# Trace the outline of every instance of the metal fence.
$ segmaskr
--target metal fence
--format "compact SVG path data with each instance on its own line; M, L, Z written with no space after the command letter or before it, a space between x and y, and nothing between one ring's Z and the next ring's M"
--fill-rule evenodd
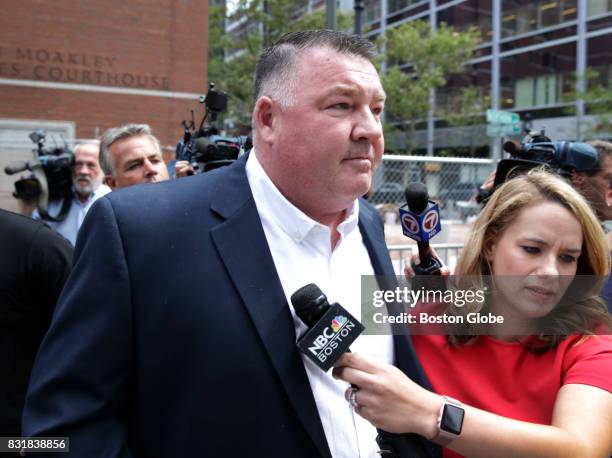
M371 202L377 206L390 208L405 204L404 189L408 183L416 181L423 182L428 188L430 199L439 203L442 219L458 219L463 220L478 213L480 207L474 200L479 187L486 179L495 166L493 159L455 158L438 157L385 155L380 166L375 175L372 189Z

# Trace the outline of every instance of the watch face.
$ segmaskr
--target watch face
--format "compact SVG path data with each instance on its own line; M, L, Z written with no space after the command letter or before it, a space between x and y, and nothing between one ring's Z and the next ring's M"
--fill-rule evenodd
M464 415L464 409L451 404L446 403L444 407L442 418L440 424L440 429L455 435L459 435L461 433Z

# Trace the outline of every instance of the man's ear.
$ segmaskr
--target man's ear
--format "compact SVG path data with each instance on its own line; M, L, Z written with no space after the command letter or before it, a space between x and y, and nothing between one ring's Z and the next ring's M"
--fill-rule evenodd
M115 178L111 175L105 175L104 179L104 183L108 186L113 190L115 190L117 186L117 184Z
M279 116L279 107L272 99L266 96L262 96L257 101L253 113L253 123L257 137L266 143L270 143L274 138L278 130Z

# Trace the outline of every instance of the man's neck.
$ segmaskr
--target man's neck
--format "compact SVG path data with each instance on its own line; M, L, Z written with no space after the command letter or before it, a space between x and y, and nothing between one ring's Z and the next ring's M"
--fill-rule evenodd
M261 146L258 146L251 152L277 190L291 203L305 214L314 220L330 229L331 238L330 242L333 250L340 239L340 234L336 228L346 219L347 212L346 208L340 211L321 211L317 199L310 198L308 202L304 202L300 197L299 193L297 197L292 191L292 185L285 186L271 178L270 169L270 165L267 160L267 155L261 154Z
M345 220L346 216L346 210L343 211L326 215L315 215L304 212L309 216L316 221L326 226L330 229L331 238L330 242L333 250L340 239L340 234L337 229L340 224Z
M77 197L81 203L85 203L90 197L92 193L93 194L93 190L91 193L84 195L78 192L76 192Z

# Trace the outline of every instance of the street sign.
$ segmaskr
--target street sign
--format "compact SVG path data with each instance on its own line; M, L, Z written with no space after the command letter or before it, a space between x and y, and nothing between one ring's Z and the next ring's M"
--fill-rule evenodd
M506 135L515 135L521 133L521 127L520 123L514 123L512 124L490 124L486 126L486 135L489 137L500 137Z
M516 113L504 111L488 109L486 113L487 122L493 124L512 124L520 122L520 116Z

